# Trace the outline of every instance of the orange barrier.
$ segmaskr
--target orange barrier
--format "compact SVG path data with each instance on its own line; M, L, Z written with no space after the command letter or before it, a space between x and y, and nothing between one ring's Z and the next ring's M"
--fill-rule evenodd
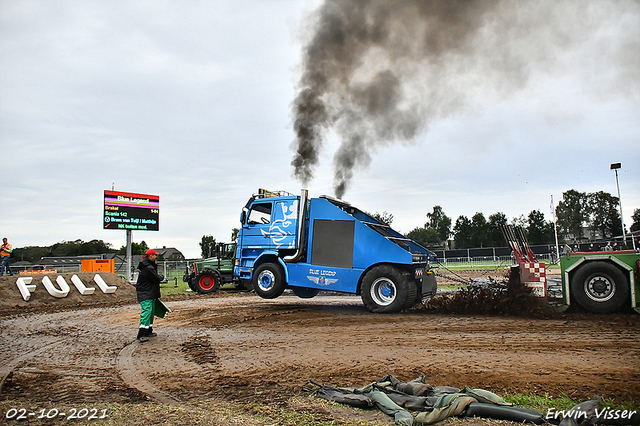
M53 274L57 273L57 269L48 269L46 270L23 270L19 271L19 275L30 275L49 274Z
M81 265L81 272L101 272L114 273L115 269L115 264L114 259L92 259L88 260L82 260Z

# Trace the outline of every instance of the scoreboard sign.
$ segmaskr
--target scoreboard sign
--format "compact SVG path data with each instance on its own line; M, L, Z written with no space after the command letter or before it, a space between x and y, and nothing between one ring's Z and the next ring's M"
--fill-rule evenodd
M138 230L159 231L159 196L124 192L104 190L104 206L103 229L130 230Z

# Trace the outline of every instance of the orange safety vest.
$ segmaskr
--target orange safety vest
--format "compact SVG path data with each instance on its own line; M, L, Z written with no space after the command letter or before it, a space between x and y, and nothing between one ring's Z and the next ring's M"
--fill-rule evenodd
M5 244L3 244L0 248L0 255L3 256L9 256L12 250L11 244L7 243Z

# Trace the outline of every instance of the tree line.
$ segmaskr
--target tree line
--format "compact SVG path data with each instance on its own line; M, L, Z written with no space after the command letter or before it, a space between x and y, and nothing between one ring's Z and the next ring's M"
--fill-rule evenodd
M32 263L36 262L43 257L60 257L90 255L97 255L109 253L114 253L123 255L126 254L126 246L122 245L120 249L114 248L110 243L95 239L87 242L79 239L72 241L64 241L56 243L50 246L31 246L15 248L13 252L15 260L31 262ZM149 247L145 241L141 241L140 243L132 242L132 255L143 255Z
M445 214L441 206L433 206L433 211L426 214L428 220L425 224L410 231L406 236L426 247L445 247L452 236L456 248L491 247L506 245L499 225L511 224L522 227L531 245L555 244L554 226L553 221L547 220L541 210L533 210L526 216L522 215L509 221L505 214L501 212L494 213L487 218L479 211L470 218L463 215L459 216L454 223L450 217ZM572 189L563 193L563 198L555 209L557 231L560 243L575 242L580 238L601 239L606 240L622 234L622 223L619 211L619 199L604 191L590 193L580 192ZM640 209L635 209L631 231L640 230ZM373 216L389 225L394 216L384 212L384 215L376 214Z

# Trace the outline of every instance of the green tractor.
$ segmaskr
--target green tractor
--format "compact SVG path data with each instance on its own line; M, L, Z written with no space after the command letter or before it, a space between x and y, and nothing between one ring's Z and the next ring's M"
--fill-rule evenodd
M237 243L218 243L215 248L215 256L213 257L193 262L191 265L188 264L182 281L187 282L192 291L202 294L217 292L221 285L232 283L237 290L250 290L245 284L234 277L233 273Z

